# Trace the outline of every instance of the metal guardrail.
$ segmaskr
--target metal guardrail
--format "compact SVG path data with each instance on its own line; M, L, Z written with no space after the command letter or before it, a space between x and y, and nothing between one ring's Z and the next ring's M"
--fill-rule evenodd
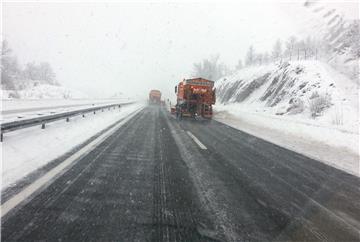
M129 105L135 102L129 102L127 103L121 103L95 107L72 111L55 114L39 117L22 120L15 121L3 123L1 125L0 138L0 142L3 142L3 134L9 132L17 130L34 126L41 125L41 129L45 129L45 124L63 119L69 122L71 117L82 115L84 118L86 113L92 113L96 114L96 112L100 110L103 111L106 109L119 108L123 105Z

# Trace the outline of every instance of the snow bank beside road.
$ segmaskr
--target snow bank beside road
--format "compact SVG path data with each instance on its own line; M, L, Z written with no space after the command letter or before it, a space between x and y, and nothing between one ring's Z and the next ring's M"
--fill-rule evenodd
M48 124L45 130L41 130L39 126L12 132L6 134L5 140L2 144L2 189L15 185L17 181L28 174L69 151L93 136L97 133L144 106L142 103L138 103L121 107L121 109L116 109L99 113L95 115L89 114L86 118L78 117L72 118L68 124L63 120Z
M359 151L359 133L349 130L342 129L332 126L324 126L309 122L301 121L287 117L256 113L242 110L237 104L233 105L216 105L215 110L215 120L219 121L237 129L244 131L258 137L294 151L305 155L357 176L360 176Z
M327 64L320 61L310 60L308 61L295 61L259 66L252 66L244 68L229 76L222 78L215 83L218 103L215 107L216 114L214 119L284 147L298 152L331 165L355 175L359 176L359 86L357 82L346 77Z

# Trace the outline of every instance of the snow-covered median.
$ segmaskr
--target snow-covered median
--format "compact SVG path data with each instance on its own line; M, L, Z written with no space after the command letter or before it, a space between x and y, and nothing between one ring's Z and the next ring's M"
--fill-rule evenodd
M86 118L78 117L73 118L67 123L63 120L48 124L45 130L40 129L40 127L34 127L7 133L2 144L2 189L15 185L18 180L64 154L111 125L143 107L143 102L124 106L120 109L116 109L99 113L95 115L88 114Z
M219 121L237 129L244 131L253 135L281 146L305 155L357 176L360 176L359 153L359 133L352 129L346 129L332 125L320 125L310 121L299 120L295 118L272 115L264 113L256 113L241 109L241 106L236 104L232 105L216 105L215 110L215 120Z

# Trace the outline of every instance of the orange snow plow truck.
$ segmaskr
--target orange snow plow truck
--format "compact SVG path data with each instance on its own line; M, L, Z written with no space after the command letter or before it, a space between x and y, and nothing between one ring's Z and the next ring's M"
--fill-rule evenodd
M194 118L198 116L205 118L212 118L212 105L215 104L216 97L215 96L214 82L203 78L195 78L191 79L185 79L178 84L175 88L175 92L177 95L177 102L175 107L173 111L178 118L186 117L190 117Z
M149 103L152 104L159 104L160 106L161 100L161 92L158 90L151 90L149 94Z

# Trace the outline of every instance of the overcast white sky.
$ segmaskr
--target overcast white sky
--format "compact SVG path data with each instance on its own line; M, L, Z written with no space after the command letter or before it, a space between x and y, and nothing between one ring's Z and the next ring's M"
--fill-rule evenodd
M118 2L100 3L80 2L76 3L66 2L8 2L3 4L3 38L7 39L18 58L20 63L48 61L53 67L57 75L57 79L65 86L83 91L89 95L110 95L119 91L133 95L147 96L149 89L160 89L167 96L173 96L173 88L181 79L189 76L193 63L219 52L222 62L233 67L238 60L243 58L249 45L253 44L257 50L270 50L276 38L286 39L289 35L302 35L310 22L303 21L307 10L299 3L284 3L268 1L204 2L175 2L171 3L161 2ZM346 13L352 17L358 16L357 5L352 1L344 8ZM334 6L345 6L342 2L335 2Z

